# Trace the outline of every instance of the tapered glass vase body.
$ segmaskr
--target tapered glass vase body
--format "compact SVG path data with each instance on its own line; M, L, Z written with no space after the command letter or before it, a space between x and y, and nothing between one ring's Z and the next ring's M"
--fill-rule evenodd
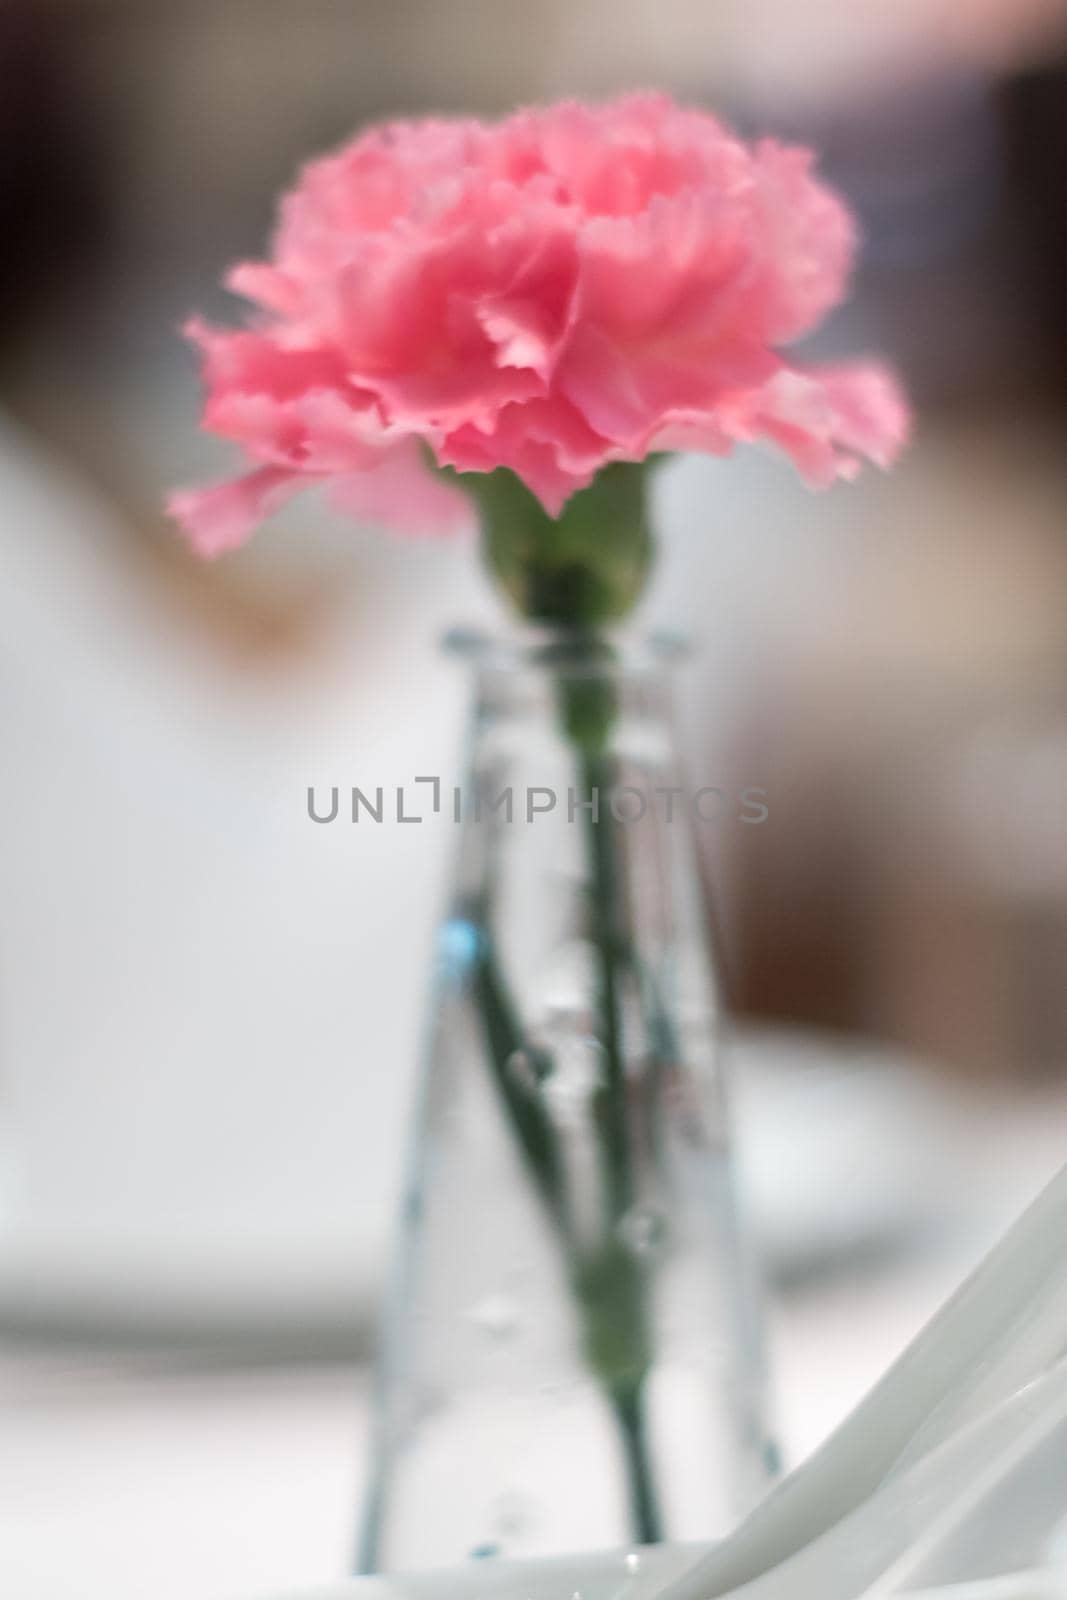
M765 1422L759 1322L734 1201L715 974L698 889L690 810L678 774L670 711L669 667L654 653L621 653L597 642L547 642L473 649L474 705L468 786L458 806L458 862L449 913L439 932L432 1014L393 1301L383 1332L373 1452L359 1558L364 1571L443 1566L470 1558L519 1557L723 1534L766 1486L774 1457Z

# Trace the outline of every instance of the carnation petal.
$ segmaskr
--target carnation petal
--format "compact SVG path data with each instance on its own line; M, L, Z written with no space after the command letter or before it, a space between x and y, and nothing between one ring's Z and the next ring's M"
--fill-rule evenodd
M472 533L475 523L474 511L468 496L432 473L423 463L413 441L408 446L383 454L374 467L334 477L331 484L331 503L339 510L367 522L384 524L403 533L452 535Z
M172 491L167 500L167 512L179 525L195 551L203 557L214 557L241 546L250 538L259 524L295 493L300 486L298 478L283 470L265 466L244 476L202 488Z
M885 469L895 461L906 442L910 421L908 408L897 380L889 369L875 362L818 370L784 369L759 392L746 398L733 419L737 438L765 437L778 445L791 457L810 487L824 488L838 478L854 478L866 458Z
M710 349L664 340L653 346L619 343L601 330L583 327L576 332L560 372L559 386L595 430L610 442L614 449L628 455L649 447L648 442L670 418L683 414L711 416L720 405L730 406L732 394L758 386L780 368L781 360L763 346L741 338L716 340Z
M231 391L272 395L283 400L314 388L339 387L346 385L348 374L339 352L323 345L298 345L286 343L277 328L231 330L215 328L198 317L186 322L184 331L187 338L200 349L203 360L203 379L210 398Z
M864 455L882 469L889 469L898 458L908 439L911 423L910 409L898 378L889 367L877 362L861 362L823 369L818 375L834 412L836 436L843 445Z
M587 486L611 453L608 442L592 429L578 410L561 397L505 407L487 430L469 424L446 435L437 449L438 461L461 472L485 472L503 466L514 472L538 498L550 516L557 516L570 495Z
M233 266L227 273L224 281L227 288L267 310L286 316L299 316L304 307L304 298L299 282L288 274L268 263L242 262Z
M767 337L774 344L790 343L817 325L824 315L843 298L856 247L857 233L852 217L841 199L812 173L812 152L802 147L784 146L768 138L757 146L754 159L755 182L753 193L758 210L760 238L757 254L757 276L763 290Z

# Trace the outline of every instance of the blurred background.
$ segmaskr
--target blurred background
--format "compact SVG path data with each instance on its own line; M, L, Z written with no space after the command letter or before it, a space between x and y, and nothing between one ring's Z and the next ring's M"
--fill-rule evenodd
M164 488L221 469L227 456L198 434L196 369L176 330L189 310L233 316L217 280L229 261L263 250L275 195L303 160L373 117L425 110L500 113L518 101L662 85L755 131L811 141L861 217L867 244L853 299L818 338L818 354L875 348L899 363L920 410L917 440L896 474L812 497L769 456L674 462L658 480L662 558L644 622L689 631L697 649L679 684L680 718L692 782L767 790L767 823L747 828L732 813L700 833L735 1014L742 1166L753 1225L767 1266L779 1411L790 1460L817 1444L1064 1157L1067 1108L1067 4L1052 0L194 0L2 0L0 21L0 749L0 1586L21 1598L247 1595L342 1574L349 1559L365 1432L365 1367L397 1185L432 931L455 833L447 826L316 829L306 818L307 785L399 783L422 771L455 780L466 685L436 651L444 627L495 616L469 547L391 540L301 501L233 560L198 566L161 517Z

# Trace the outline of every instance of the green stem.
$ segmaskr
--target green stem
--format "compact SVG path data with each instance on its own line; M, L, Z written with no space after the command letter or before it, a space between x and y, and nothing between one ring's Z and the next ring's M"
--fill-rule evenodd
M633 1188L626 1110L620 984L626 941L622 935L614 840L610 817L599 815L599 806L607 804L611 770L606 757L581 751L579 768L590 866L590 914L597 967L599 999L600 1041L604 1054L604 1075L595 1097L595 1114L602 1133L609 1215L617 1221L630 1206Z
M652 1477L642 1382L630 1389L620 1389L613 1396L613 1406L620 1433L627 1473L633 1521L638 1542L645 1544L661 1542L664 1536L662 1522Z
M618 1231L637 1198L627 1111L622 1004L623 981L633 962L618 874L617 843L611 815L602 809L608 805L614 768L606 748L616 712L613 688L605 676L561 678L561 720L577 750L590 873L590 925L596 955L600 1044L604 1053L604 1076L595 1096L595 1116L601 1139L605 1192L605 1243L583 1275L582 1299L586 1307L588 1346L591 1362L605 1388L623 1443L635 1536L642 1543L658 1543L664 1535L653 1484L646 1423L644 1386L652 1360L645 1273Z
M505 1110L510 1119L524 1163L552 1221L569 1248L571 1235L565 1170L556 1132L539 1092L539 1084L550 1068L544 1053L528 1046L514 1003L501 972L487 917L483 914L475 919L482 945L474 979L493 1078Z

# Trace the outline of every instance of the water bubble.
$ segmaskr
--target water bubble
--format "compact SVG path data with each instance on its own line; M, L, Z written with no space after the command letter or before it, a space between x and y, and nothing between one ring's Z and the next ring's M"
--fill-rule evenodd
M575 1121L585 1117L589 1103L603 1081L605 1054L600 1041L591 1034L563 1032L553 1042L554 1071L545 1084L545 1091L557 1113L565 1119Z
M538 1061L528 1049L519 1048L509 1054L505 1063L505 1072L523 1089L531 1091L537 1088L543 1075Z
M563 1024L594 1014L595 1006L597 961L594 946L587 937L572 937L557 946L541 976L539 987L543 1005L548 1015Z
M438 935L438 956L444 976L452 982L460 981L478 959L482 948L482 936L480 931L469 919L455 915L441 926Z
M471 1320L484 1332L493 1339L502 1340L512 1337L519 1326L519 1309L514 1299L504 1293L494 1292L487 1294L469 1309L468 1314Z
M617 1229L619 1239L633 1254L642 1257L650 1257L663 1249L668 1237L668 1227L666 1219L660 1211L648 1206L638 1205L627 1211L619 1221Z
M638 1572L640 1565L640 1558L637 1552L631 1551L625 1557L624 1563L627 1573L632 1575Z

